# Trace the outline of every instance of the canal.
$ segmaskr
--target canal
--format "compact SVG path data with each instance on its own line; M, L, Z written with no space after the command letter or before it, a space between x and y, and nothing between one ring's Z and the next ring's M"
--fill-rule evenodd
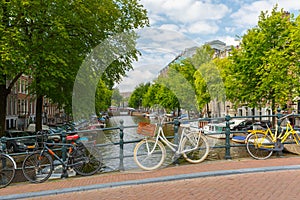
M103 158L106 167L105 171L114 171L119 170L120 160L119 158L120 150L119 142L120 138L120 132L117 128L117 130L103 131L97 131L96 141L102 153ZM133 151L136 143L144 137L139 135L136 132L136 128L124 128L124 157L123 164L124 170L129 170L138 168L134 161L133 156ZM209 155L205 161L211 161L216 160L225 159L225 139L219 139L207 137L211 148ZM111 117L106 127L116 127L120 126L120 121L122 120L125 127L129 126L133 126L137 125L141 121L148 121L150 120L143 117L137 116L129 116L126 115L122 116L115 116ZM230 151L232 159L247 157L249 157L245 147L232 147ZM173 165L172 158L173 154L168 147L166 147L167 153L167 157L165 161L163 166ZM172 136L174 135L173 127L167 127L167 135ZM180 159L179 163L185 162L184 160Z

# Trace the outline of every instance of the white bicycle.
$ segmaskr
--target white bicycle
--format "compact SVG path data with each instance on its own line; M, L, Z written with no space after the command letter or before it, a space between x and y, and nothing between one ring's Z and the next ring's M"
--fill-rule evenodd
M194 131L187 127L183 127L182 133L180 135L178 144L175 144L169 141L166 137L163 130L163 126L165 123L150 124L148 123L140 122L138 126L137 132L145 136L145 138L138 143L136 145L134 149L134 159L139 167L145 170L154 170L160 167L163 163L166 157L166 151L165 147L163 143L169 147L174 153L174 159L178 158L181 154L189 163L199 163L205 160L208 155L209 151L209 144L205 136L199 131Z

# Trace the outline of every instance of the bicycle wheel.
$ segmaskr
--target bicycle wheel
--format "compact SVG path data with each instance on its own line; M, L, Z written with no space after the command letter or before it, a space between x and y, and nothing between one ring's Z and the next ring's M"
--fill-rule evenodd
M201 135L201 133L197 132L193 132L188 134L187 135L182 141L182 147L183 155L186 160L191 163L199 163L205 160L208 155L209 151L209 144L205 136Z
M45 181L51 176L53 169L53 161L51 157L48 153L44 152L43 153L39 152L35 152L33 153L28 155L24 160L22 166L22 170L24 175L26 179L32 183L41 183Z
M137 144L134 149L134 160L139 167L145 170L154 170L160 167L163 163L165 159L166 155L166 150L162 143L159 141L155 142L157 141L150 139L146 139L148 140L143 140L138 143Z
M85 145L80 145L79 147L75 149L72 153L72 162L73 168L76 173L80 175L87 176L92 175L98 172L102 168L103 162L102 156L100 151L95 146L89 147L83 146Z
M246 140L246 147L247 151L250 155L252 157L256 159L261 160L269 158L272 155L274 146L272 140L269 135L267 135L263 133L250 133Z
M9 185L12 181L15 175L15 167L16 169L15 163L11 157L5 154L0 154L0 188L3 188Z

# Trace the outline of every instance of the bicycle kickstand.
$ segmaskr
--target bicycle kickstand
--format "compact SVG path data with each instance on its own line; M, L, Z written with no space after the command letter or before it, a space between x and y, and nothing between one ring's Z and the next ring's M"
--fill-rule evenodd
M64 168L62 174L61 173L61 178L68 178L68 173L66 168Z

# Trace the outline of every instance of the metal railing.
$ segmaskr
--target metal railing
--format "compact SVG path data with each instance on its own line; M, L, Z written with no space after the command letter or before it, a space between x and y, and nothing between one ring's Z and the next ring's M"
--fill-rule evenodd
M107 144L97 144L98 147L102 147L110 145L119 145L119 157L111 157L107 159L119 159L119 165L118 169L121 171L124 171L124 157L133 157L133 151L131 155L124 156L124 145L138 142L141 140L124 141L124 136L126 133L126 129L133 128L137 128L138 125L129 126L125 126L123 120L120 120L119 126L114 127L102 128L90 130L84 130L76 131L76 133L87 133L93 131L104 131L104 132L108 131L117 130L119 133L119 141ZM285 115L279 113L275 115L245 116L230 116L228 115L223 118L218 118L218 120L224 121L226 125L225 132L222 132L222 134L225 134L225 145L217 145L210 148L224 148L225 152L225 156L224 159L232 159L230 152L232 147L245 147L245 144L235 144L230 142L230 135L234 133L230 128L231 121L230 120L234 119L243 118L243 119L247 118L258 119L271 117L276 120L278 127L280 127L281 122L279 119ZM180 121L176 118L171 122L168 123L173 125L174 135L168 138L173 138L175 143L178 143ZM1 137L1 141L3 150L6 150L6 142L13 140L23 139L30 138L34 138L37 136L26 136L24 137L19 137L13 138ZM188 120L184 120L185 123L196 122L200 123L209 121L216 120L216 118L198 118L200 119ZM67 144L66 138L67 134L70 134L70 132L63 132L61 133L55 133L55 135L61 135L61 142ZM62 152L62 158L65 159L66 157L66 146L61 146L63 147L54 149ZM12 153L9 155L14 156L27 154L30 152L24 152L20 153ZM295 117L300 117L300 115L292 115Z

